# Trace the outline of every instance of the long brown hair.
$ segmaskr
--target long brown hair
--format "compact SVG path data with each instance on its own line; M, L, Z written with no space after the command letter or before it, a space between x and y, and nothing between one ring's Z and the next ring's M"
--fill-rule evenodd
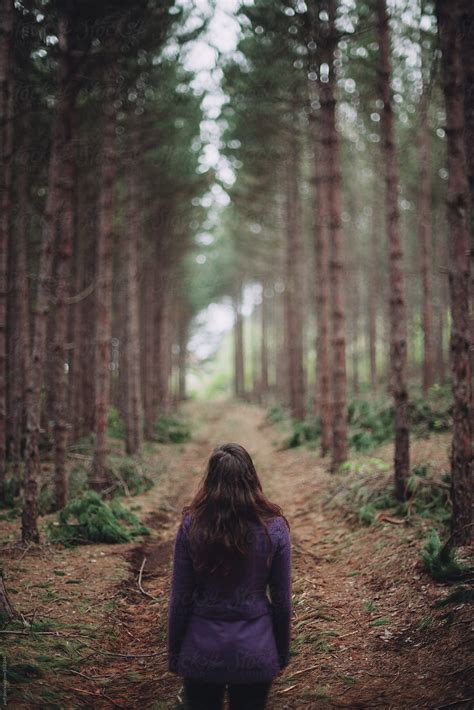
M190 504L183 507L182 516L190 514L191 522L188 532L188 540L195 569L200 572L213 572L220 566L224 576L229 576L244 560L249 550L251 537L249 522L256 522L264 528L271 550L271 541L265 521L276 516L282 516L289 529L289 524L280 506L269 501L263 492L262 486L250 455L240 444L228 443L215 448L208 461L207 468L200 486L194 498Z

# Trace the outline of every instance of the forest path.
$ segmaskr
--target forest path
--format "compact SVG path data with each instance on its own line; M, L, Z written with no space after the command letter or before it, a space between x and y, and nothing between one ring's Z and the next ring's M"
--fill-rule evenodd
M150 446L145 449L145 463L155 471L156 485L149 491L130 500L131 509L139 507L141 519L149 525L153 533L139 544L82 546L71 550L32 553L15 567L18 576L24 564L27 586L18 601L26 611L39 598L33 587L44 587L46 581L55 605L37 610L59 620L75 619L83 633L73 667L30 685L30 700L15 707L51 707L47 703L36 704L36 687L61 692L62 701L52 707L177 710L181 678L167 671L166 632L173 549L182 506L190 501L200 483L210 451L224 441L236 441L250 450L267 496L282 507L291 527L294 616L290 664L272 686L267 710L330 708L421 708L468 707L474 692L468 689L470 662L465 651L470 621L468 605L446 615L447 608L433 610L433 602L449 592L445 585L436 584L420 569L419 554L423 542L416 528L388 523L369 527L349 525L341 510L324 504L334 480L315 450L301 449L280 450L282 432L266 422L263 409L249 404L224 402L190 403L182 411L192 422L192 439L184 445ZM413 465L423 460L445 457L446 439L412 442ZM391 461L392 445L371 454ZM80 576L84 586L64 586Z
M137 707L173 708L182 681L166 671L166 620L173 546L181 506L190 500L200 481L209 452L220 442L237 441L250 451L268 498L280 504L292 527L294 614L292 655L289 667L273 685L268 704L269 710L333 707L436 707L469 695L457 673L467 662L439 656L449 648L460 644L450 630L435 638L423 628L430 623L432 600L441 594L436 585L425 584L418 568L418 544L397 525L386 525L381 528L349 528L339 511L324 509L323 502L331 477L316 452L305 450L278 450L280 434L265 422L263 409L250 405L222 402L188 404L186 412L196 425L192 440L169 465L166 480L147 494L148 522L160 530L159 541L149 541L134 550L131 560L135 575L147 556L143 585L158 601L134 594L127 612L137 622L133 634L142 640L133 652L137 654L156 649L157 630L162 643L160 655L153 659L134 690L128 685L128 701L120 707L131 707L132 693ZM450 676L442 678L441 668L449 669ZM129 647L130 637L121 640Z

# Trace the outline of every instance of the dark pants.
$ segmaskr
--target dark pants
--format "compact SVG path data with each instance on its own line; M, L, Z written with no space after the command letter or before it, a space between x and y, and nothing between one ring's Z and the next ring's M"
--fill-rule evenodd
M206 683L184 678L186 705L187 710L222 710L225 692L227 686L229 696L230 710L264 710L268 694L271 686L271 682L246 684L226 684Z

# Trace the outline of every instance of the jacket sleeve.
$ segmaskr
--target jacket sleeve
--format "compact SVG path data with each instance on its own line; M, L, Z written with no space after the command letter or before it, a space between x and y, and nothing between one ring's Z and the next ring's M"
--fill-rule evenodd
M270 569L269 582L269 588L273 614L273 625L280 665L281 669L289 664L289 654L291 630L292 606L292 596L291 565L292 559L290 535L285 521L281 518L276 548Z
M172 579L169 605L167 634L168 642L167 648L168 654L168 670L177 674L177 664L180 650L191 613L193 592L195 585L195 576L191 558L189 554L185 531L182 522L176 536L174 551Z

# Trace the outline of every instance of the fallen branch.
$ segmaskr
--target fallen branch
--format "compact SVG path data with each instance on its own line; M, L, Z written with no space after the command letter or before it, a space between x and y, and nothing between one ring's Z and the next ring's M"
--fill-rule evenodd
M149 593L145 591L142 585L142 578L143 572L146 562L147 557L144 557L143 561L140 568L138 580L138 586L141 593L155 601L160 601L155 597Z
M406 522L406 520L402 520L388 516L383 514L379 514L377 517L378 520L382 522L387 522L393 524L400 525L404 525Z
M299 670L291 674L289 677L292 678L295 676L299 675L308 671L318 668L318 666L317 665L313 665L313 666L305 668L306 669Z
M290 686L289 687L278 691L278 694L283 694L288 692L298 686L295 685L297 684Z
M66 669L66 673L71 673L82 677L88 680L92 680L93 681L106 679L115 678L121 675L122 674L118 674L107 676L90 676L78 671L75 671L71 669Z

